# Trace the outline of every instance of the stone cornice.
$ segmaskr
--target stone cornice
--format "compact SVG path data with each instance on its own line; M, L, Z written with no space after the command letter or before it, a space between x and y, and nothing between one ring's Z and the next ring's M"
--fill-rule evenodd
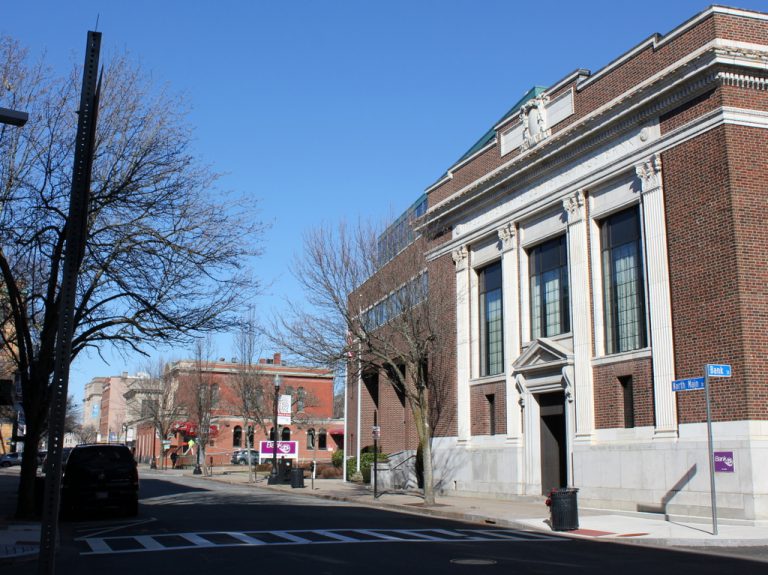
M674 108L679 103L706 91L720 83L738 84L744 88L765 89L765 80L760 81L759 76L748 76L717 69L726 65L748 65L755 69L765 69L768 62L768 47L716 39L628 91L529 150L519 154L491 172L469 184L429 210L424 222L432 222L444 219L450 220L451 215L490 190L512 186L519 187L574 159L631 128L648 121Z

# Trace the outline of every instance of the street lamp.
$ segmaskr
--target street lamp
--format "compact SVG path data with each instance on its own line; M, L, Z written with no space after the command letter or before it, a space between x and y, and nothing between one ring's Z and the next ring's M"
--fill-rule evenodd
M28 121L28 113L24 112L0 107L0 123L21 127Z
M268 482L269 485L275 485L279 483L279 478L277 466L278 425L277 423L278 415L278 409L279 391L282 379L280 375L276 374L274 377L274 387L273 436L273 446L272 469Z

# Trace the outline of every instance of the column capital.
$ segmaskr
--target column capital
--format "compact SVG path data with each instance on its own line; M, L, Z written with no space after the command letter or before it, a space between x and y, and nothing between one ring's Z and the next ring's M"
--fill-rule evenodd
M498 231L498 235L499 239L502 243L502 251L506 252L515 249L516 245L515 239L516 235L515 228L513 224L510 222L501 227Z
M452 252L452 256L457 272L462 271L467 268L468 260L468 250L466 246L463 245L456 249Z
M661 172L662 166L660 154L654 154L646 160L635 166L636 173L641 181L641 192L644 194L655 190L661 187Z
M568 223L570 224L578 222L582 220L584 216L584 189L580 189L570 194L563 199L563 207L567 213Z

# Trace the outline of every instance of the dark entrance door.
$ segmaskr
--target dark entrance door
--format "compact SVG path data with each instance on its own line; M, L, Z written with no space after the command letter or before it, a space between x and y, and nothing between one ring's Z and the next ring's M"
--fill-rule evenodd
M551 489L567 486L566 433L564 402L564 392L542 393L537 396L540 408L541 477L542 481L542 494L548 494Z

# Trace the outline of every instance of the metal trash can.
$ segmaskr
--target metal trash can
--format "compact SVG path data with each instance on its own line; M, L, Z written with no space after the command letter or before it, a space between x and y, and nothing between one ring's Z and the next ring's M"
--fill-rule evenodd
M551 503L551 526L553 531L567 531L579 529L577 498L578 488L561 488L552 491L550 495Z
M291 469L290 474L290 484L292 488L304 488L304 480L303 469L297 467Z

